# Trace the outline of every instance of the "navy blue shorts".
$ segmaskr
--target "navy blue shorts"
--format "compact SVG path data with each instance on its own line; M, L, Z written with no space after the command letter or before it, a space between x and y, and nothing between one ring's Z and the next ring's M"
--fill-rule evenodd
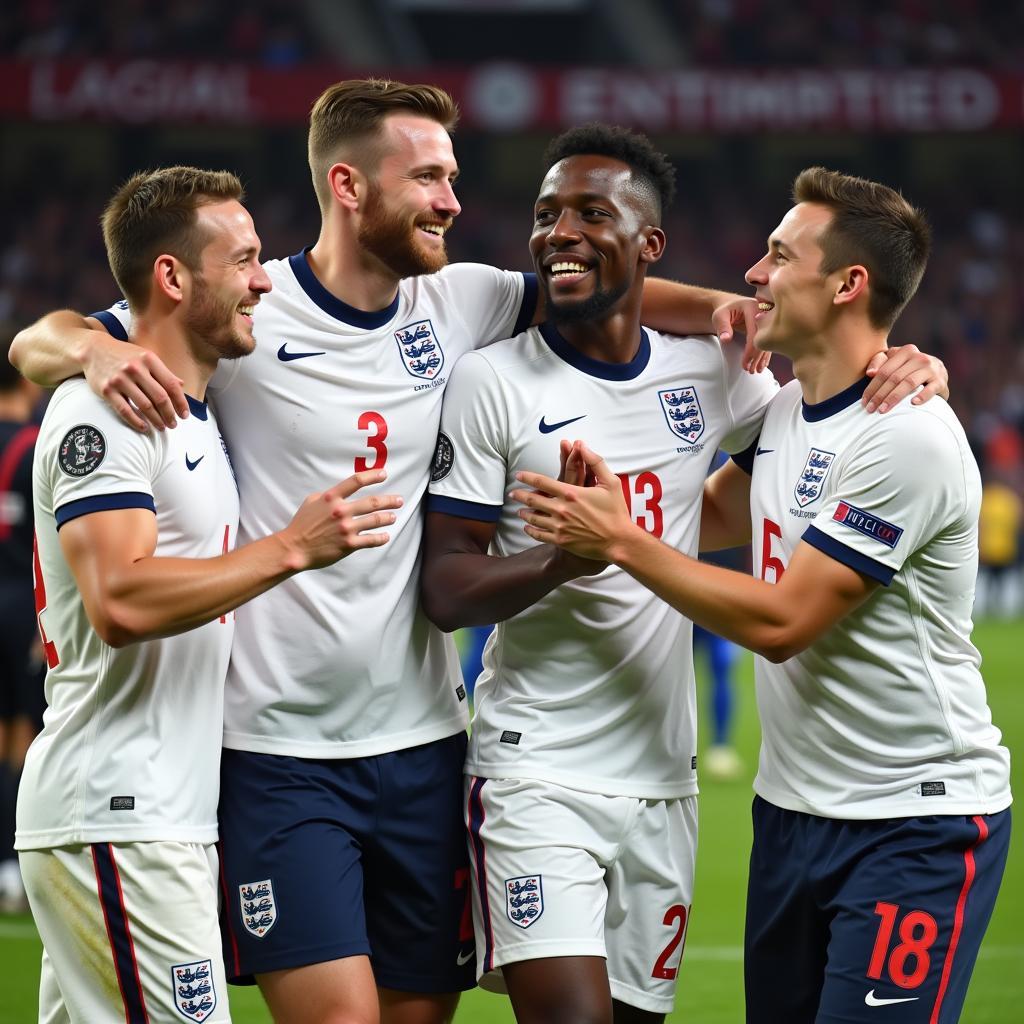
M230 982L250 984L255 974L369 954L378 986L407 992L440 993L467 990L475 985L475 956L470 903L468 851L462 808L465 733L418 747L366 758L319 760L224 749L219 810L225 964Z
M978 816L953 815L865 821L836 820L785 810L756 797L753 808L754 836L748 888L745 952L747 1024L842 1024L875 1020L903 1024L947 1024L958 1020L981 942L993 909L1007 857L1010 832L1010 811Z

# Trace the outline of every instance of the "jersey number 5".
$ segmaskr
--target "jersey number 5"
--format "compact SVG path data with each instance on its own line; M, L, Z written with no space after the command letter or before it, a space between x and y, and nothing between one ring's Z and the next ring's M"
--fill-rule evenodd
M380 413L373 411L366 411L359 416L356 427L361 431L367 431L366 445L374 455L372 463L367 456L361 455L355 457L354 466L356 472L383 469L386 463L388 451L385 441L388 435L388 426L385 419Z

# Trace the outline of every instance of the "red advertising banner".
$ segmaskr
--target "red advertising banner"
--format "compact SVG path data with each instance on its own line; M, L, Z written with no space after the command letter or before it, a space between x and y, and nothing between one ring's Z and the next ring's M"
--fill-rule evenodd
M737 133L754 131L971 132L1024 127L1024 74L995 73L968 68L902 70L640 71L589 68L555 71L508 64L489 64L470 69L402 68L376 74L412 81L431 81L448 89L460 103L465 127L496 133L532 130L555 130L595 119L624 124L650 132ZM6 120L75 121L259 124L302 123L318 93L334 80L367 74L324 64L286 71L247 65L143 60L87 61L0 61L0 116Z

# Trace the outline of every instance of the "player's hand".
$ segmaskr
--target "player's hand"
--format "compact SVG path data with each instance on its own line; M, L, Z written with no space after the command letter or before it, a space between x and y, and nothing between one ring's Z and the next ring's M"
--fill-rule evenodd
M923 404L936 395L949 399L948 372L942 361L919 350L914 344L890 348L876 354L866 368L866 375L872 378L862 397L862 402L868 412L884 413L920 388L911 400L913 405Z
M758 351L755 347L756 323L755 316L758 311L757 299L749 298L737 298L724 303L716 308L712 313L712 330L723 343L732 341L737 330L744 334L746 339L742 361L743 368L750 373L760 372L768 366L770 359L770 353Z
M593 477L593 486L583 487L558 481L537 473L519 472L516 478L534 490L515 489L510 495L525 506L518 514L524 521L524 531L535 540L555 545L581 558L595 560L603 569L616 542L636 529L626 507L619 478L612 472L603 459L578 440L574 445L587 474Z
M391 535L379 530L396 522L394 510L402 507L403 499L396 495L370 495L352 498L362 488L382 482L388 474L383 470L371 470L354 474L328 491L308 496L299 508L289 525L280 534L290 549L289 567L299 571L327 566L362 548L378 547L387 543Z
M581 487L593 485L595 481L593 473L589 472L582 456L582 443L578 441L572 442L563 438L560 442L560 470L558 478L559 482Z
M182 382L152 351L113 338L100 331L92 331L97 336L91 340L83 361L83 372L92 390L107 402L128 425L145 434L151 426L159 430L175 426L178 418L186 418L190 413Z

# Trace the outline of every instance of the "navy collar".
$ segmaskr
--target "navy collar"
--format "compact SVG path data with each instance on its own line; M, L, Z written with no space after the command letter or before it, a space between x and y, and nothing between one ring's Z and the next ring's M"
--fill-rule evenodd
M199 419L204 421L208 419L208 406L207 402L198 400L191 396L186 394L186 397L191 414Z
M311 246L290 257L288 261L297 281L310 299L322 310L334 318L354 327L366 330L373 330L384 326L398 313L399 295L397 291L394 300L382 310L368 312L349 305L327 290L314 273L307 259Z
M856 403L860 400L871 379L865 376L843 391L819 403L812 404L802 401L802 415L804 420L810 422L817 422L828 418Z
M594 359L582 353L565 339L551 322L544 322L538 326L544 340L556 355L575 368L591 376L603 379L617 381L633 380L641 374L649 363L651 352L650 341L646 331L642 328L639 348L637 353L629 363L612 363Z

